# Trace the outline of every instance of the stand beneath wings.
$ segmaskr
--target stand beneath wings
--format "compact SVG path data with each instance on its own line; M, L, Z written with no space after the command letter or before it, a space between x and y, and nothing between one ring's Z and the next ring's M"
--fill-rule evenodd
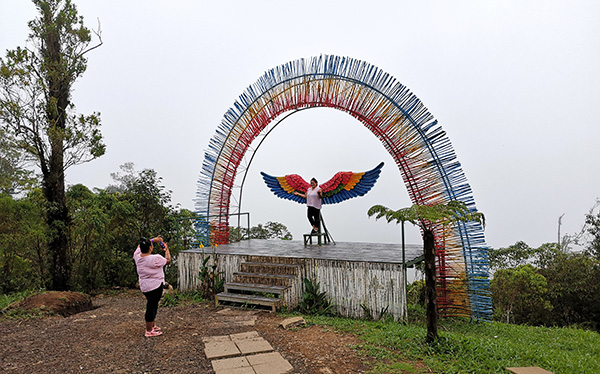
M334 245L336 244L326 227L323 217L321 213L319 213L320 217L320 221L322 224L324 231L325 232L321 232L321 227L319 227L318 233L314 234L303 234L304 240L304 244L305 246L314 244L313 243L312 239L315 235L317 238L317 242L320 247L323 244L328 244L332 241Z

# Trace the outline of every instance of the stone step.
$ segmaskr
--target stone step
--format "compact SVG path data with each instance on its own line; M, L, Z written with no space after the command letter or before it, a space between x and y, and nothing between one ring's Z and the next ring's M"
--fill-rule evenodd
M225 292L231 293L250 292L254 293L273 294L281 296L284 291L290 287L283 286L275 286L263 284L252 284L246 283L228 282L224 284Z
M221 292L215 296L215 301L217 305L226 302L237 304L240 304L244 306L258 306L265 306L271 309L271 311L276 311L276 308L282 303L282 299L262 296L252 295L238 294L225 292Z
M237 272L233 274L233 280L235 283L258 284L268 285L275 286L283 286L287 287L291 286L296 279L297 279L297 275L277 274L251 273L247 272Z
M299 265L291 264L271 263L253 262L242 262L240 271L250 273L273 274L281 274L294 275L298 274Z

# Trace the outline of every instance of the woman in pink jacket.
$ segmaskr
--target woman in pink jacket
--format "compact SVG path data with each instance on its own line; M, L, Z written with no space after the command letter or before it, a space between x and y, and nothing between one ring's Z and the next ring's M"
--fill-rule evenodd
M146 298L147 302L145 316L146 325L145 332L145 337L152 337L162 335L161 329L155 324L156 315L158 310L158 305L163 293L164 277L163 267L171 262L171 256L167 245L163 240L161 236L152 239L148 239L144 237L140 238L139 244L133 256L136 266L139 280L140 289ZM165 250L165 257L157 254L152 254L154 248L152 243L158 243Z

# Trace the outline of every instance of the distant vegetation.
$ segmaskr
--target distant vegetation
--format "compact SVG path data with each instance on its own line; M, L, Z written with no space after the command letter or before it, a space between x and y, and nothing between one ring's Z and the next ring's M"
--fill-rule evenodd
M68 256L69 279L68 286L71 290L90 292L97 289L114 287L136 287L137 275L132 258L133 253L141 236L153 236L161 234L169 243L174 262L166 268L167 281L173 285L177 284L177 252L188 248L195 240L193 228L194 213L184 209L178 209L171 205L171 192L162 185L161 178L151 169L136 171L132 163L121 165L121 172L112 174L115 184L102 189L91 190L83 185L74 185L67 188L66 199L70 220ZM51 274L52 254L48 247L48 239L51 233L44 219L47 203L39 189L33 188L22 196L12 196L8 193L0 194L0 265L3 275L0 279L0 291L4 294L28 290L45 289L51 285Z

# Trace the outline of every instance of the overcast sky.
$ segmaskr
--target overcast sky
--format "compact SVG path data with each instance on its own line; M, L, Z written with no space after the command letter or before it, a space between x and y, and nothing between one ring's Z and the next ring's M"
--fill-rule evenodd
M445 129L472 188L477 208L487 216L486 241L492 248L504 247L521 240L534 247L557 240L558 217L564 213L562 234L580 230L586 213L600 195L600 26L600 2L571 0L485 1L292 1L74 0L88 27L96 29L100 21L104 45L90 53L87 73L74 85L73 101L79 113L101 112L102 126L108 153L96 161L68 169L68 183L103 188L112 182L110 175L126 162L134 162L137 169L154 168L181 207L192 209L205 150L222 117L242 92L269 69L293 60L326 54L352 57L375 65L408 87L424 104ZM274 197L263 183L259 171L278 176L295 173L324 182L339 171L366 171L385 161L380 179L368 196L323 208L325 220L336 241L399 242L399 226L367 218L366 210L378 203L396 209L411 205L399 171L379 141L357 119L335 109L308 109L286 118L259 148L249 169L242 200L242 211L250 212L252 225L274 220L286 224L296 239L309 230L304 206ZM27 22L37 16L33 4L26 0L0 0L0 51L24 45L28 33ZM418 229L410 227L407 235L409 242L420 243Z

